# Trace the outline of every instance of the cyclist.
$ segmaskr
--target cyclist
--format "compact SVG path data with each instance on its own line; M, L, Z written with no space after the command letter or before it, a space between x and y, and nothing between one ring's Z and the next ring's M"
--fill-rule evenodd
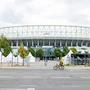
M54 70L58 70L59 69L64 70L64 60L62 58L59 63L60 64L56 64L53 68Z
M64 66L64 60L62 58L59 63L60 67L63 68Z

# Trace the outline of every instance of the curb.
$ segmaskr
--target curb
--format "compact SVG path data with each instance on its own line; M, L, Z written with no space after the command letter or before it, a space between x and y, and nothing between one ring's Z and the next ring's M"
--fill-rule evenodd
M45 70L45 69L49 70L50 68L50 70L54 68L53 67L49 67L45 66L47 67L0 67L0 69L32 69L30 70L34 69L38 70L37 69ZM65 70L90 70L90 67L65 67Z

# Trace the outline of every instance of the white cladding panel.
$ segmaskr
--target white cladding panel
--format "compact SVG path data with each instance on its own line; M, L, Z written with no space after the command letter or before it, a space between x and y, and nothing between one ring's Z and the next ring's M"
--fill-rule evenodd
M42 36L44 38L82 38L89 39L90 37L90 27L75 26L71 26L57 25L30 25L28 26L20 26L6 27L0 28L0 35L2 35L6 36L6 37L11 39L18 38L41 38L42 40Z

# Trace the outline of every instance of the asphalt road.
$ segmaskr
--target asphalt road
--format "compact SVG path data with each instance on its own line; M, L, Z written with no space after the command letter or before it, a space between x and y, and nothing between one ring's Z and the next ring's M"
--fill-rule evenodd
M48 70L50 69L46 70L47 69L42 70L28 69L0 69L0 90L90 90L90 70L63 70L64 71L56 70L58 71L52 70Z

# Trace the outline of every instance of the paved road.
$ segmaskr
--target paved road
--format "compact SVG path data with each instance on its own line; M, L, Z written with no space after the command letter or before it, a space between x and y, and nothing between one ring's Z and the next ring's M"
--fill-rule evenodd
M56 70L58 71L46 69L42 70L28 69L0 69L0 90L83 90L87 89L85 90L90 90L90 70L66 70L62 71Z

